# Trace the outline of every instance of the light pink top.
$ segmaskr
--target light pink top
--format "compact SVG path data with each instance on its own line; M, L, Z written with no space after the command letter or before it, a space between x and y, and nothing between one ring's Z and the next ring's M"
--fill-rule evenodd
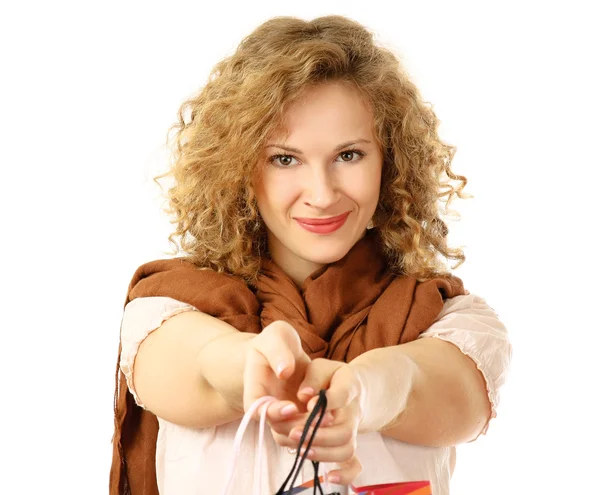
M178 495L223 494L232 457L233 441L241 420L220 426L198 429L178 425L158 418L159 426L156 454L157 481L161 495ZM506 330L494 311L481 297L471 294L447 299L437 321L419 338L438 338L452 343L473 360L484 376L492 409L491 419L495 417L499 390L505 379L512 351ZM357 454L363 466L363 472L355 482L355 486L390 482L430 480L434 495L447 495L455 460L455 447L426 447L407 444L375 432L357 435ZM149 297L132 300L125 308L121 330L122 352L120 364L130 390L138 404L143 407L135 393L132 374L134 362L139 346L146 336L169 318L181 312L196 309L186 304L166 297ZM274 494L285 479L293 464L294 456L286 448L277 446L267 427L265 433L262 465L259 464L264 494ZM258 423L251 421L243 439L235 477L230 494L250 494L254 481L255 453L258 436ZM306 461L297 485L314 478L312 465ZM345 487L332 486L343 495L353 493ZM335 466L325 465L327 472ZM487 423L481 433L485 433L488 427Z

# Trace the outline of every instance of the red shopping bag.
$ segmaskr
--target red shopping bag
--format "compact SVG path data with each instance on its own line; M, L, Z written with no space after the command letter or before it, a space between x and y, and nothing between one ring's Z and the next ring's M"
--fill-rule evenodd
M430 481L417 481L413 482L408 482L394 483L356 487L352 486L353 493L356 495L432 495L431 486Z
M406 482L382 484L357 487L352 486L351 494L356 495L432 495L431 485L429 481L418 481L414 482ZM311 480L284 492L284 495L308 495L315 492L315 488L319 490L318 486L315 487L315 482ZM325 487L324 477L320 475L319 480L321 487ZM321 492L317 491L317 493L328 493L324 491Z

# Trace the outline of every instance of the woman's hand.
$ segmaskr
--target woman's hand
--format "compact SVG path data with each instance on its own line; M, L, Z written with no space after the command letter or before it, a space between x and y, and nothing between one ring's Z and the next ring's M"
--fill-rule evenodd
M361 383L351 367L345 363L323 359L316 359L308 365L306 376L299 386L298 399L307 405L307 410L312 411L318 399L318 391L326 388L327 410L332 414L322 422L312 443L308 459L323 462L336 462L340 468L330 472L328 476L330 481L337 484L349 484L360 474L362 467L355 454L357 433L361 417L361 408L360 403L362 392ZM298 445L305 422L293 427L287 436L280 434L274 435L277 442L282 445L294 448Z
M275 321L263 329L260 334L248 341L243 375L244 387L243 398L244 410L248 410L254 401L264 396L271 396L278 400L269 405L267 411L267 420L271 426L281 423L290 428L299 420L300 412L306 413L305 404L300 401L297 396L298 387L303 380L310 361L309 356L303 351L300 339L295 329L289 324L283 321ZM285 431L284 427L279 426L279 431Z

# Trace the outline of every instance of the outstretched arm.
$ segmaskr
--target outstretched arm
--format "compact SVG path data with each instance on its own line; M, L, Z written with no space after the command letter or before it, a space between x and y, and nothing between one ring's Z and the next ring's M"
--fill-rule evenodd
M498 390L504 382L511 355L511 348L504 325L499 321L494 311L480 297L469 295L456 297L447 301L437 321L414 342L367 351L348 364L326 365L316 360L309 368L308 384L316 390L326 387L333 396L348 396L348 383L354 383L348 376L356 377L357 384L350 395L360 402L360 421L358 427L360 432L376 431L404 442L429 446L456 445L473 439L485 431L489 419L495 416ZM323 439L317 437L316 444L326 441L324 432Z
M123 320L121 366L137 403L169 422L199 428L213 426L233 421L243 415L244 403L263 395L273 395L281 400L269 408L269 421L280 421L295 415L298 408L282 410L296 401L297 384L302 378L309 358L303 351L296 331L284 322L276 322L268 326L259 335L240 332L235 328L220 320L195 310L191 306L166 297L148 297L137 299L127 305ZM253 385L244 386L244 381Z
M504 383L510 362L512 350L506 329L492 308L480 297L471 294L448 299L436 322L414 342L367 353L352 363L366 370L377 366L379 371L364 374L368 392L374 395L366 404L379 404L380 415L385 413L388 427L382 433L407 442L425 445L452 445L471 440L486 431L489 420L495 416L499 390ZM382 408L386 403L390 409L384 412ZM378 399L378 394L386 399Z
M189 311L172 317L147 336L139 346L133 371L133 383L140 403L159 417L177 424L201 428L229 422L243 416L242 397L242 376L245 359L245 343L254 336L244 333L217 319L196 311Z
M490 417L490 407L485 382L474 362L452 344L439 339L419 339L419 340L398 346L376 349L363 354L349 364L357 374L362 385L362 414L361 431L380 431L386 435L408 443L430 446L456 445L473 439L480 433Z

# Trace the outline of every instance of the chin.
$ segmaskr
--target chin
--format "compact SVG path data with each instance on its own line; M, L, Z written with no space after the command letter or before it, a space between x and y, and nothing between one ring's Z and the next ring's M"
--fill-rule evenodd
M329 264L334 263L342 259L350 250L353 246L353 243L347 242L343 243L339 243L329 246L316 246L312 249L304 249L301 256L305 259L318 264Z

